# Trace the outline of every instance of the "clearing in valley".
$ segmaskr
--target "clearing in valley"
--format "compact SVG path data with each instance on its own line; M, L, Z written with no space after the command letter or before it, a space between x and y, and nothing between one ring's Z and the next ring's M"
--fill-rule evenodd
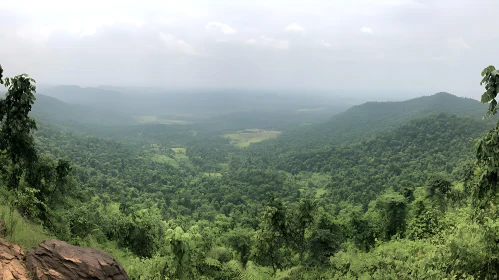
M271 130L255 129L245 129L236 133L230 134L225 134L224 136L229 138L232 145L242 148L248 147L251 143L255 143L260 142L264 140L270 139L277 138L282 131Z

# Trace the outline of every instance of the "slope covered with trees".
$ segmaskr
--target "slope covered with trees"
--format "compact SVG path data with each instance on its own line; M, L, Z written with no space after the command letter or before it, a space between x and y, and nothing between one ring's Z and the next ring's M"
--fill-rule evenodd
M217 128L195 131L191 128L154 125L120 127L103 132L96 126L94 136L68 129L39 118L35 121L29 113L32 105L36 106L34 80L22 75L6 80L7 97L0 101L0 175L0 219L6 219L9 239L24 234L14 221L42 225L46 233L75 244L97 246L108 251L122 263L132 279L490 279L498 278L498 239L496 185L498 180L497 151L498 128L491 129L494 119L480 119L486 110L480 103L442 93L405 102L371 103L356 107L323 123L242 149L232 146ZM482 103L490 102L489 114L495 114L497 70L488 67L483 73L486 90ZM29 248L34 241L21 244Z
M368 137L380 131L394 128L411 119L433 113L447 113L467 116L482 117L485 106L476 100L465 98L459 98L446 92L442 92L429 96L424 96L419 98L398 102L370 102L355 106L344 112L334 116L330 120L323 123L302 127L296 130L284 133L278 143L280 148L279 152L291 150L317 148L329 145L334 145L346 142L357 141L358 139Z

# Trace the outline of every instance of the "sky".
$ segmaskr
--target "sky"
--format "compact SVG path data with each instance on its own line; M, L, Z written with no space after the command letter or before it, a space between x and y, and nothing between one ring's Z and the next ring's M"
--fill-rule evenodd
M0 61L7 76L26 72L42 84L74 84L84 86L110 85L119 86L147 86L173 88L191 87L264 89L384 91L417 92L430 94L441 91L477 98L481 95L480 73L483 68L498 61L499 34L496 21L499 1L495 0L210 0L87 0L83 1L45 0L0 0Z

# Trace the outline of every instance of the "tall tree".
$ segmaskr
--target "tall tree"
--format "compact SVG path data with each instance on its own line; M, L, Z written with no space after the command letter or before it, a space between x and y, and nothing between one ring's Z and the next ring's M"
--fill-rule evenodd
M308 244L305 235L306 235L306 231L314 222L314 216L317 205L316 201L309 199L302 199L299 203L296 216L295 223L295 233L294 239L295 245L299 250L300 257L300 261L303 261L303 257Z
M36 91L35 80L25 74L21 74L12 78L6 78L1 82L7 87L7 92L4 99L0 100L0 151L4 152L11 163L11 167L8 185L10 189L18 189L20 179L23 173L37 158L37 154L32 133L36 128L36 123L29 115L35 100L34 92Z
M290 240L289 231L289 223L287 219L287 210L282 201L278 199L275 195L270 195L265 204L259 230L257 233L256 252L256 261L262 265L271 265L275 274L279 268L280 269L284 268L285 258L285 247Z
M488 203L488 199L483 199L495 195L497 188L499 169L499 151L497 147L499 144L499 122L495 128L491 130L486 134L477 142L476 151L477 163L480 173L479 181L475 189L475 197L474 204L480 207L484 207ZM483 103L489 103L489 107L487 113L488 117L497 113L497 102L496 98L499 91L499 71L492 65L485 68L481 74L483 78L480 85L484 85L486 91L482 94L481 101Z

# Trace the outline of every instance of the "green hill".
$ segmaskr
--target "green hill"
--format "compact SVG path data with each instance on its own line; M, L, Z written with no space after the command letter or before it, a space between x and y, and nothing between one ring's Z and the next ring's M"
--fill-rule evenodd
M291 173L306 172L315 172L331 174L332 180L329 189L332 201L336 202L343 201L362 202L367 203L389 187L399 191L406 187L413 187L424 183L429 174L433 172L442 172L451 173L460 162L472 156L474 140L491 127L490 123L471 117L459 116L446 113L440 113L414 119L392 130L383 132L362 141L319 149L297 150L284 154L279 155L274 161L277 168Z
M94 105L98 103L110 103L115 102L122 98L123 94L117 91L105 89L94 87L81 87L74 85L63 85L61 86L56 86L40 90L41 94L54 97L62 101L72 104L79 104Z
M430 96L426 96L401 102L370 102L355 106L342 113L336 115L332 117L327 121L322 123L302 127L298 129L284 133L277 141L265 143L262 145L273 145L276 154L295 149L311 149L320 148L330 145L335 145L360 139L376 134L378 132L396 127L409 120L414 118L434 113L449 113L463 116L482 117L487 107L473 99L457 97L448 93L441 92Z
M122 124L132 122L133 119L124 115L110 112L82 105L69 104L55 98L41 94L36 94L37 99L34 105L31 114L35 117L63 125L71 126L84 125L107 125Z

